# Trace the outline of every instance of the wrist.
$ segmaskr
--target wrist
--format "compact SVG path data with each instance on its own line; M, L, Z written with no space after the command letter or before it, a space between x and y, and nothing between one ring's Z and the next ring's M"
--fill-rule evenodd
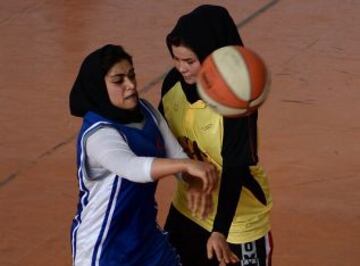
M212 233L222 234L220 235L222 235L226 238L228 237L229 229L230 228L226 228L228 227L223 225L217 224L217 227L215 223L212 231Z
M212 231L211 234L214 235L219 236L225 238L226 238L224 234L222 232L216 231Z
M176 159L179 161L180 167L180 172L185 174L185 176L188 171L189 167L189 162L191 162L191 160L187 158L182 158L184 159Z

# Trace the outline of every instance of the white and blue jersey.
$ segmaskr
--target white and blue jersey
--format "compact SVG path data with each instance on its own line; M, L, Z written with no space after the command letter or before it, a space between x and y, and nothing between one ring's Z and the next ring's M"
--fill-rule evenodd
M155 199L155 193L157 182L139 183L133 182L123 177L110 172L101 178L91 178L86 170L87 158L85 147L86 139L95 131L104 127L111 127L116 129L126 141L129 147L137 156L162 157L166 155L164 143L162 136L149 109L142 102L140 106L145 116L145 123L142 129L130 127L123 124L115 123L93 112L88 112L84 118L83 125L80 131L77 144L77 154L79 197L78 210L72 225L71 233L73 266L157 266L172 266L179 265L179 260L175 251L168 242L166 236L159 228L156 222L157 206Z

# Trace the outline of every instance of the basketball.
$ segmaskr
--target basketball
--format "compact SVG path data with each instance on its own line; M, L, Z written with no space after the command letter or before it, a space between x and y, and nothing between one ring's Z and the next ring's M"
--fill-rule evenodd
M220 114L226 117L233 117L246 116L255 110L264 103L268 94L270 86L270 74L264 62L261 57L250 49L239 46L227 46L216 50L209 55L203 62L197 80L197 87L200 97L211 107Z

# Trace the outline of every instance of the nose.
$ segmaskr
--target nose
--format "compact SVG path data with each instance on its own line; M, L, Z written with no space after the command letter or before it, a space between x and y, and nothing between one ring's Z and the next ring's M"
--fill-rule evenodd
M125 83L124 81L126 88L126 89L131 90L135 89L136 87L136 80L133 80L128 77L125 77Z
M182 74L186 73L188 70L188 69L185 62L179 61L177 63L177 67L178 71Z

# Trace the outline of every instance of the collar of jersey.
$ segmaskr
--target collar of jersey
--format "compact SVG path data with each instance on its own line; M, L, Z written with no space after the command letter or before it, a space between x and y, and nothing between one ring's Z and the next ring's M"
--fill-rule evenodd
M197 100L195 103L191 104L191 108L196 109L202 109L206 108L207 104L202 100Z

